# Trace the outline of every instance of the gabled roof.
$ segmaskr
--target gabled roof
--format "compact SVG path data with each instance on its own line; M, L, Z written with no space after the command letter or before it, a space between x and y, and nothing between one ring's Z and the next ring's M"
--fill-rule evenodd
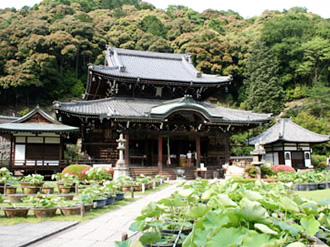
M298 143L320 143L330 141L330 135L321 135L306 129L296 124L290 119L280 118L277 123L267 130L261 134L256 137L249 139L248 142L250 145L254 145L257 143L263 143L267 144L272 143L279 141L291 142Z
M11 122L17 119L18 119L18 117L8 116L0 116L0 124L3 123Z
M45 132L50 133L60 133L75 132L79 131L79 128L66 125L59 122L50 116L42 110L38 106L22 117L15 120L11 122L7 123L0 124L0 133L23 132L36 132L41 133Z
M137 119L147 121L162 121L168 117L171 114L177 111L194 111L203 115L212 122L225 123L256 124L269 121L271 118L271 114L254 113L250 111L246 111L227 108L222 107L203 102L196 101L189 96L185 96L185 97L167 101L156 99L119 98L110 98L97 100L83 101L78 101L66 103L58 102L55 106L56 111L60 111L65 114L79 116L85 116L97 118L102 118L117 119L121 118L128 119Z
M106 55L105 56L106 66L98 65L90 65L89 69L93 71L112 76L150 80L171 81L192 83L213 84L220 84L232 81L232 76L223 76L204 74L196 70L191 61L189 54L181 54L163 53L139 51L134 50L122 49L111 47L107 47Z
M62 124L56 120L49 115L41 109L40 110L39 105L37 105L34 109L25 115L13 121L13 123L20 123L29 122L29 120L31 120L33 116L37 115L35 114L40 114L41 117L47 122L49 122L55 124Z

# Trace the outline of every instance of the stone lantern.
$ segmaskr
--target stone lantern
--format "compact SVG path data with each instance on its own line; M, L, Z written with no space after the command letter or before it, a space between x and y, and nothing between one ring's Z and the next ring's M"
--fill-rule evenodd
M264 148L264 144L260 142L255 144L255 148L254 150L250 152L253 156L252 166L253 164L257 169L257 178L260 179L261 179L261 171L260 166L265 163L265 156L266 152Z
M119 158L116 163L114 170L114 175L113 179L116 180L118 177L123 176L129 176L129 171L126 165L126 163L124 157L124 153L126 140L123 138L123 134L120 134L120 135L119 139L115 140L118 142L118 146L117 148L119 151Z

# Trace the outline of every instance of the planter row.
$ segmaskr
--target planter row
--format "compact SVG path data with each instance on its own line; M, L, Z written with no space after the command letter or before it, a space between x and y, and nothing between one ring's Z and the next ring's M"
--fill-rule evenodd
M75 206L73 207L64 207L44 208L40 208L20 207L13 208L11 207L7 207L3 208L4 212L6 216L11 218L14 217L26 217L30 209L32 209L35 216L35 217L40 218L51 217L56 215L57 208L58 209L60 209L61 213L66 216L71 215L80 214L81 212L81 207L79 206ZM91 210L92 205L86 205L84 209L85 209L85 211Z
M294 186L294 190L303 191L307 191L320 190L328 188L330 188L330 181L326 181L328 182L316 183L305 183L295 184Z
M28 186L30 187L26 187L22 188L24 194L35 194L39 192L41 192L45 194L53 194L54 192L54 188L50 187L48 188L40 187ZM71 192L75 192L74 189L74 187L60 187L59 189L60 193L66 194ZM16 194L17 192L17 187L7 187L6 190L6 194ZM4 188L2 188L2 191L0 188L0 194L4 194Z
M22 198L29 196L39 196L36 194L28 194L30 195L24 194L9 194L7 195L10 202L15 203L22 202ZM65 200L73 200L74 194L57 194L57 196L65 198L63 199Z
M55 216L58 208L60 209L61 213L65 216L79 214L81 213L81 207L79 206L75 206L71 207L64 207L42 208L19 207L12 208L14 207L5 207L3 208L4 212L7 217L26 217L30 209L32 209L34 213L34 214L37 218L41 218ZM123 200L124 198L124 193L120 193L112 197L101 199L93 200L93 204L88 205L84 205L84 211L87 212L91 211L92 208L103 208L107 205L112 205L117 200Z
M134 191L142 191L142 185L134 185L134 186L122 186L122 191L131 191L131 188L133 187ZM148 189L152 189L153 187L153 183L148 183L150 184L145 184L145 188L146 190ZM160 184L161 183L157 182L156 181L155 186L159 186Z

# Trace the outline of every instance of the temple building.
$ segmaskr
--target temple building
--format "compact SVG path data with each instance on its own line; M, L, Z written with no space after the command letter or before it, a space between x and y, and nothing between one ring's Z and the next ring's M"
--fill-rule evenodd
M270 120L272 114L263 114L226 108L207 103L207 99L231 83L233 77L202 74L193 67L189 54L173 54L137 51L107 47L104 65L89 65L87 85L83 100L70 102L55 102L55 110L58 121L70 125L80 127L83 147L95 163L114 164L118 158L117 141L119 134L123 133L126 141L125 159L132 175L143 173L157 174L161 173L174 176L178 167L183 168L188 171L200 166L202 162L209 172L222 166L230 157L229 137L233 133L257 126Z
M296 124L290 119L280 118L276 124L261 134L248 140L249 145L254 145L258 143L265 146L264 147L266 151L265 161L271 161L274 165L283 164L290 166L296 169L303 169L312 167L311 155L312 151L311 145L330 141L330 136L318 134L308 130Z
M60 172L67 164L63 160L64 143L70 141L70 139L76 140L79 132L79 128L66 125L57 121L42 110L38 106L22 117L14 120L13 121L0 124L0 135L10 143L9 145L10 152L6 160L9 160L8 164L3 164L13 171L19 171L24 174L37 172L46 174L51 174L55 172Z

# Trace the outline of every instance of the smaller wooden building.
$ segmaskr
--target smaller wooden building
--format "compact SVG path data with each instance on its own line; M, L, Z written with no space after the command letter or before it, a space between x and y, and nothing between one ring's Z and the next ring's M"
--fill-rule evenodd
M289 119L280 118L277 123L266 131L256 137L249 139L248 142L251 146L257 143L264 144L266 152L265 160L273 162L274 165L283 164L290 166L296 169L302 169L312 167L311 156L312 150L311 145L330 141L330 136L318 134L308 130L294 123Z
M72 141L73 134L79 132L79 128L66 125L57 121L42 110L38 106L23 117L8 123L0 124L0 135L10 141L9 169L14 171L19 170L28 172L32 171L36 172L41 170L48 171L59 171L62 169L63 149L63 144L71 139Z

